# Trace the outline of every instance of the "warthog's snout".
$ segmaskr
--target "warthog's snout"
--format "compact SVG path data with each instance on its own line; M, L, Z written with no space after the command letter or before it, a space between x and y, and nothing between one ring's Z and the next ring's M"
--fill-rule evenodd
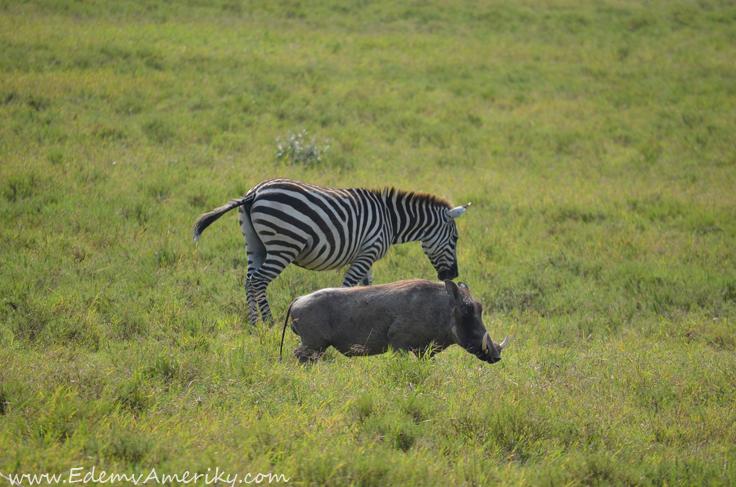
M492 364L502 360L501 353L504 348L508 343L508 336L499 344L494 341L490 336L489 332L486 332L482 341L482 349L484 356L478 358Z

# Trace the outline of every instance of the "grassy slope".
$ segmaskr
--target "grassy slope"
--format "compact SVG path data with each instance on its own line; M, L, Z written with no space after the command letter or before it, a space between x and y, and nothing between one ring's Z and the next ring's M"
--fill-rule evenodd
M120 472L184 472L219 467L233 473L276 472L304 485L385 485L390 481L428 484L614 484L731 483L736 481L736 350L735 95L736 8L732 2L416 2L401 7L389 2L190 2L185 6L146 2L0 2L0 241L0 472L65 472L77 466ZM245 256L234 215L208 228L198 248L190 242L191 225L198 215L238 195L263 178L287 176L335 186L390 186L434 192L472 208L460 221L460 276L485 304L487 325L497 339L511 331L517 338L503 362L490 368L456 348L429 362L391 355L352 361L331 352L312 370L277 360L278 331L249 330L244 292ZM269 289L272 308L281 317L293 297L341 281L340 272L313 273L290 267ZM417 244L396 247L373 268L376 283L435 275ZM276 139L304 128L332 147L320 164L300 165L275 158Z

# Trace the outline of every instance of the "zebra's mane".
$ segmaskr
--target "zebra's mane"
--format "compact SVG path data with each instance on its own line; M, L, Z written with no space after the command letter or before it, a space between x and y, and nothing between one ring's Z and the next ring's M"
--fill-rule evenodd
M395 197L419 201L428 202L434 205L441 206L451 209L452 205L445 199L436 195L428 193L410 191L398 189L394 187L386 187L380 191L380 194L388 199Z

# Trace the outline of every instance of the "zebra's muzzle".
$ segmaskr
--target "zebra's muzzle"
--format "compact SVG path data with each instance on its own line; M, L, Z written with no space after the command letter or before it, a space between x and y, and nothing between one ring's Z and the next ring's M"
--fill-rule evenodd
M458 272L458 267L456 263L449 269L445 269L438 272L438 279L441 281L448 279L452 280L458 277L459 273Z

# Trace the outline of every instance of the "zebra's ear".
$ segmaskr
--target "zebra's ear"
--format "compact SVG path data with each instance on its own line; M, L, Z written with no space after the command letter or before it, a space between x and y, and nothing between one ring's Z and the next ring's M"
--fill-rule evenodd
M448 222L451 219L455 219L462 215L467 209L471 204L472 203L468 203L467 205L457 207L451 210L447 210L447 218Z

